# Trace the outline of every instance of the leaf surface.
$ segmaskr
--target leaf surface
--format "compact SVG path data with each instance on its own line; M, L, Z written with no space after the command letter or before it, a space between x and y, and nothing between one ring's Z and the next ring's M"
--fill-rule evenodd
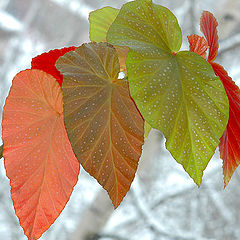
M106 36L109 29L109 28L115 19L118 14L120 10L110 7L105 7L101 9L99 9L94 11L89 14L90 30L90 40L94 42L106 42ZM121 47L117 46L114 46L118 54L119 61L120 65L120 71L126 72L124 73L127 74L126 70L126 66L125 64L128 52L128 48Z
M176 52L180 49L182 41L182 34L176 18L168 9L159 5L153 4L151 0L137 0L132 2L124 4L115 20L109 29L107 36L107 41L116 45L121 46L126 46L133 50L141 50L154 49L162 53L167 53Z
M114 22L109 29L107 39L111 44L129 47L130 49L126 62L131 95L144 118L152 127L162 131L166 138L166 146L178 163L182 164L184 168L197 184L200 185L203 172L212 156L226 127L228 119L228 102L226 94L222 84L218 77L216 77L210 65L201 57L194 53L186 51L175 53L180 49L181 43L181 30L175 17L168 9L158 5L153 4L151 0L137 0L124 5Z
M94 11L89 14L90 30L89 35L90 33L90 39L91 41L100 42L105 42L106 40L107 31L115 19L119 12L119 9L114 8L110 7L105 7L101 9L99 9Z
M193 35L188 36L188 40L190 45L190 51L194 52L206 59L207 52L206 54L206 52L208 48L208 44L204 37L201 37L195 34L191 34Z
M150 124L148 124L145 120L144 125L144 141L146 141L150 132L152 128Z
M229 101L229 119L227 127L222 137L219 145L221 158L223 159L223 163L224 185L226 186L231 178L235 170L240 162L240 125L239 121L240 117L240 90L238 86L234 83L222 66L215 63L211 63L216 75L219 76L224 85Z
M32 69L38 69L50 74L56 79L60 86L62 86L63 77L62 76L58 70L56 69L55 64L58 58L63 55L67 52L74 50L76 47L72 46L74 47L71 47L59 49L52 50L50 51L37 56L36 57L32 59L31 66Z
M14 79L10 92L5 104L3 114L3 153L6 172L11 184L11 194L16 214L24 231L26 236L31 240L38 239L51 225L59 215L65 206L69 199L77 180L79 172L79 164L72 150L66 131L64 124L62 94L60 87L56 81L51 75L39 70L26 70L16 75Z
M200 28L206 38L207 42L208 42L209 48L208 61L214 61L218 53L218 47L219 47L218 43L218 39L217 28L218 24L216 19L213 15L213 14L207 11L204 11L201 17L200 24Z
M240 162L240 156L239 152L240 148L240 126L238 120L240 116L240 91L238 86L234 82L228 74L221 65L214 63L218 50L218 41L217 28L218 24L215 18L211 13L207 12L203 12L200 23L201 29L205 36L207 40L208 45L210 46L209 50L209 54L208 61L211 65L216 75L219 76L223 84L227 94L229 102L229 119L227 127L223 135L220 140L219 148L220 152L220 155L223 160L223 168L224 182L225 188L230 180L235 170Z
M141 153L144 140L144 122L134 103L129 94L128 82L122 79L118 79L119 69L118 57L114 48L110 45L106 43L91 43L83 45L75 50L66 54L58 60L56 64L57 68L64 76L63 86L64 104L64 111L66 128L75 153L84 169L89 173L107 190L115 208L119 205L128 191L133 180Z

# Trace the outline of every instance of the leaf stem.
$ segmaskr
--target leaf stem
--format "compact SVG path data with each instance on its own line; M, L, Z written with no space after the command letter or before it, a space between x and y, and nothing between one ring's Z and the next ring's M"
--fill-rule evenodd
M0 148L0 160L3 156L3 145L1 145Z

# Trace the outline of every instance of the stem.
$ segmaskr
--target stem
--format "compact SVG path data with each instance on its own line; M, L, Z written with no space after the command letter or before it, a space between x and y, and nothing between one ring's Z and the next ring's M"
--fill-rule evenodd
M3 156L3 145L1 145L0 148L0 160Z

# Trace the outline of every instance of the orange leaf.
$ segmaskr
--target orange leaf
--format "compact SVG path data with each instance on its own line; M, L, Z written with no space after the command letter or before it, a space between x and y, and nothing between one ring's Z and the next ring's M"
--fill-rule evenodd
M129 50L127 47L114 46L118 54L119 61L120 67L120 71L124 72L127 76L126 64L126 60Z
M191 34L193 35L188 36L187 35L190 46L190 51L194 52L206 59L206 52L208 48L208 45L204 37L201 37L195 34Z
M118 79L119 69L118 55L114 47L106 43L89 43L81 46L74 51L67 53L57 61L56 66L63 76L63 84L64 106L65 122L69 138L72 144L75 153L85 170L89 173L107 190L115 208L120 204L123 198L127 193L134 178L138 163L141 153L144 140L144 122L133 101L130 96L128 82L122 79Z
M201 30L205 36L209 47L209 51L208 60L209 62L214 61L218 53L218 39L217 28L218 24L216 19L213 15L213 14L207 11L204 11L201 17L200 26Z
M227 127L220 141L219 145L221 158L223 159L223 165L224 183L226 187L233 173L239 164L240 162L240 125L239 121L240 117L240 90L236 84L232 80L222 66L215 63L211 63L216 75L219 76L225 88L229 101L229 119Z
M59 215L68 201L78 177L79 171L79 164L72 150L64 125L62 94L60 86L52 76L40 70L25 70L15 76L10 92L5 104L3 115L3 153L7 175L10 180L11 190L11 194L16 214L27 237L32 240L38 239L51 225Z
M63 77L62 76L58 70L56 69L55 64L58 58L63 55L67 52L74 50L76 47L73 46L73 47L64 48L60 49L55 49L37 56L34 58L33 58L31 63L32 69L38 69L50 74L56 79L60 86L62 86Z

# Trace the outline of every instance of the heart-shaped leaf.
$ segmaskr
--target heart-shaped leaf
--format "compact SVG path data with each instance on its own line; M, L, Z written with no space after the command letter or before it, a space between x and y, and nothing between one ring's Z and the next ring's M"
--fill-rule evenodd
M128 191L133 180L141 153L144 140L144 122L134 103L129 94L128 82L122 79L118 79L119 69L118 57L115 49L110 45L106 43L92 43L85 44L75 50L70 52L59 58L56 64L57 69L62 73L63 77L64 112L66 128L75 153L84 169L94 177L107 191L115 207L118 206Z
M14 79L10 92L5 104L3 114L3 153L6 172L11 184L11 194L16 214L25 233L29 240L33 240L38 239L51 225L59 215L68 201L78 178L79 170L79 164L72 150L66 131L64 124L62 94L61 88L52 76L40 70L26 70L16 75Z
M216 19L211 12L204 11L202 15L200 24L201 30L207 39L207 43L210 47L209 48L209 55L207 60L211 65L216 75L220 77L226 91L229 101L229 119L227 127L223 135L220 140L219 148L220 152L220 155L223 160L223 168L224 182L225 188L230 180L235 170L238 166L240 162L240 153L239 155L240 147L240 126L238 120L240 117L240 89L228 75L228 74L223 67L213 62L217 56L218 50L218 39L217 28L218 24ZM196 37L201 38L200 35Z
M149 0L137 0L124 5L113 23L109 29L107 39L111 44L129 47L130 51L127 58L127 62L128 76L130 88L130 92L145 120L153 127L162 131L166 138L166 146L176 160L183 165L184 168L198 185L201 183L203 171L206 167L213 154L226 127L228 119L228 102L226 93L220 80L215 75L210 65L200 56L192 52L184 51L176 53L180 48L181 44L181 31L176 18L167 8L154 4Z

